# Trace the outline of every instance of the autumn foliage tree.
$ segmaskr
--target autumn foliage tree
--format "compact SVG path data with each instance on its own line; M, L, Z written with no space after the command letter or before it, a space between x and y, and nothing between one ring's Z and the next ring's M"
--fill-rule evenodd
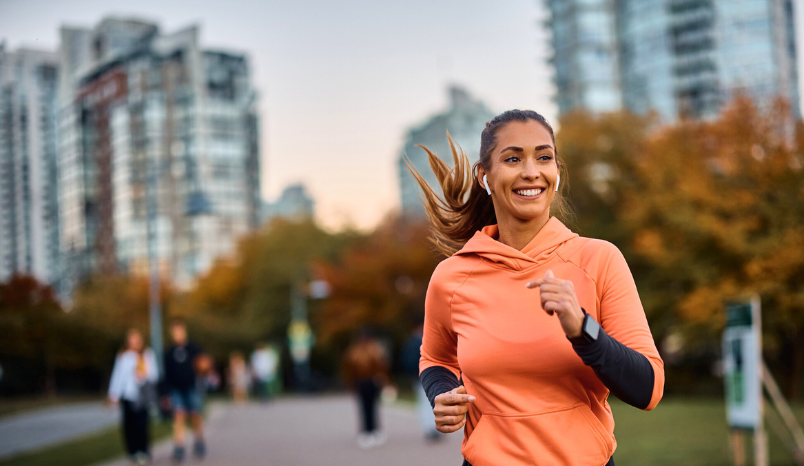
M424 300L430 277L438 262L443 259L428 240L429 228L426 223L401 217L389 217L366 238L343 251L335 261L321 264L324 279L330 283L332 291L323 308L317 322L320 338L325 344L339 337L349 336L352 332L364 326L371 326L385 329L400 342L424 318Z
M685 121L673 126L657 127L648 119L618 115L562 121L558 151L564 151L571 173L577 173L570 196L577 203L579 223L599 236L616 242L628 257L657 340L661 341L671 333L681 339L687 352L704 352L715 358L725 320L724 301L756 293L762 297L765 352L788 377L789 394L797 395L804 364L804 290L804 178L800 124L797 142L788 107L781 101L760 109L748 98L740 97L724 110L718 119L710 121ZM607 154L593 142L601 138L613 141ZM591 142L577 142L586 134L591 135ZM633 123L611 125L634 119Z
M724 301L756 293L762 298L765 351L775 359L785 347L793 357L785 362L790 374L790 395L797 395L804 362L804 250L804 175L801 154L796 148L788 108L782 101L759 110L748 98L738 98L716 121L683 124L665 129L649 140L636 166L641 187L623 199L623 218L635 231L632 242L635 251L648 259L655 268L658 279L677 293L670 298L681 321L689 327L710 330L717 336L725 324ZM691 339L686 345L696 345Z
M142 333L148 346L150 341L150 307L149 279L145 276L116 274L107 276L99 275L90 277L80 284L74 295L71 309L67 316L71 326L71 332L77 335L76 344L85 355L84 361L86 365L99 368L104 373L110 372L112 364L117 353L123 346L127 329L136 328ZM163 309L167 304L174 289L164 278L161 282L160 296Z
M188 292L175 296L170 304L170 315L186 318L192 335L220 360L233 350L249 351L260 340L284 341L291 315L291 294L294 284L312 280L312 265L318 261L334 261L345 246L359 239L360 235L353 232L331 233L322 229L311 220L299 221L277 219L259 231L243 238L232 256L219 259L197 282Z

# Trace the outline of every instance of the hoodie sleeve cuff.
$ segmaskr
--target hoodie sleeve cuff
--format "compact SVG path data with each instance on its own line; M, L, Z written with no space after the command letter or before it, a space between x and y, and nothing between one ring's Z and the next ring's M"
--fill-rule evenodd
M423 371L420 377L420 381L424 389L431 406L434 407L434 400L439 395L450 391L460 386L460 382L453 372L444 367L438 366L431 366Z

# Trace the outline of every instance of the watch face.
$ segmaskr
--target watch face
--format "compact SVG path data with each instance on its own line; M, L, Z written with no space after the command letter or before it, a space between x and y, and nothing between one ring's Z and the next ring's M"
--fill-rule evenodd
M596 341L598 337L600 328L599 324L590 316L588 314L584 320L584 331L585 337L591 341Z

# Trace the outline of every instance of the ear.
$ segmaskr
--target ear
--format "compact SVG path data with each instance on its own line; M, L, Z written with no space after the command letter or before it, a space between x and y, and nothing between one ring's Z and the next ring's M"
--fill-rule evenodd
M477 171L477 175L476 180L480 187L483 191L486 191L486 188L483 182L483 177L488 174L487 173L483 167L479 165L478 164Z

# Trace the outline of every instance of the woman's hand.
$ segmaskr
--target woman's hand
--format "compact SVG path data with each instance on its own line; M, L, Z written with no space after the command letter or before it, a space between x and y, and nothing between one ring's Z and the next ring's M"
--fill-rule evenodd
M580 336L584 317L584 314L578 302L573 283L568 280L563 280L555 278L551 270L547 270L544 278L530 282L525 286L528 288L540 288L541 307L550 315L557 314L563 330L568 337L572 338Z
M466 422L465 415L468 410L467 404L474 401L475 397L467 394L465 387L462 385L452 390L436 396L434 410L436 427L439 432L446 433L452 433L462 428Z

